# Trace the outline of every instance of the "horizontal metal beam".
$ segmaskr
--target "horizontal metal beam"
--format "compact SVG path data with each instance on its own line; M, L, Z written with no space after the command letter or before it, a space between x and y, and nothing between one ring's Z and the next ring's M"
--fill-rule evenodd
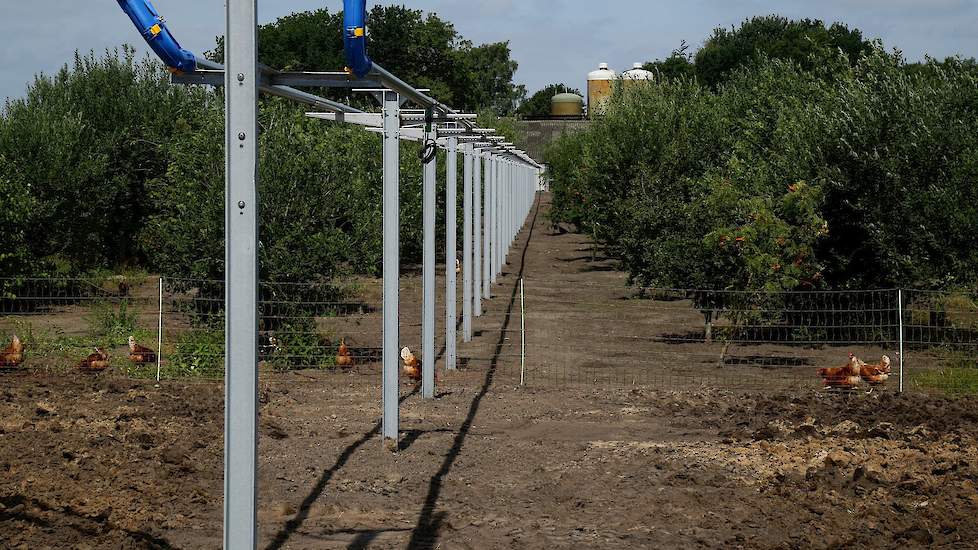
M349 74L342 72L278 72L262 71L260 83L264 86L277 86L356 89L373 88L379 89L383 86L378 82L367 80L351 79ZM218 87L224 85L225 75L223 70L199 70L192 73L171 75L171 83L185 85L206 85Z
M258 64L259 75L258 79L260 92L281 97L317 108L335 112L358 113L363 111L344 104L324 98L286 86L269 84L267 79L272 75L276 74L276 71ZM198 71L193 74L202 73L206 79L209 73L217 72L224 73L224 66L220 64L198 56L197 61ZM206 82L191 82L191 84L209 84ZM218 85L224 85L222 80Z

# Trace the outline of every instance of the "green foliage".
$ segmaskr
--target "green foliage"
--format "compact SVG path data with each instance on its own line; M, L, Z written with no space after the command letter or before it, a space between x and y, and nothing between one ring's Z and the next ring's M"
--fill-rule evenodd
M148 332L138 327L138 315L136 311L130 309L128 300L122 300L117 306L107 302L95 304L92 308L89 317L91 340L103 347L110 347L127 345L129 336L133 336L138 340L143 339L148 336Z
M660 80L674 80L686 78L689 79L695 78L696 74L696 69L692 55L688 53L689 47L687 43L683 41L680 47L673 51L669 57L663 60L646 63L643 68L656 74Z
M193 329L181 333L178 337L173 352L163 363L164 371L167 376L184 376L210 378L218 378L224 376L224 335L222 330Z
M555 221L571 222L606 246L637 283L668 287L749 290L784 290L907 286L939 289L978 282L978 238L971 229L978 223L978 159L976 70L966 61L935 63L908 72L901 58L876 49L853 65L841 53L810 70L792 61L760 58L755 64L736 70L715 90L683 77L618 92L606 117L595 122L588 131L561 138L547 153L553 180Z
M522 85L513 85L513 77L518 65L512 58L508 42L476 45L460 36L452 24L433 14L425 14L420 10L396 6L373 6L368 15L368 50L372 59L407 82L422 88L429 88L433 97L456 108L472 112L489 108L500 114L511 114L526 92ZM345 66L342 33L343 12L332 14L325 8L286 16L260 28L261 62L283 70L304 71L335 71ZM367 105L366 100L348 93L339 93L333 97L350 102L361 102ZM223 39L219 39L211 58L223 60Z
M222 94L211 89L170 85L167 72L154 60L135 60L131 49L78 57L54 76L39 76L22 99L9 101L0 117L0 208L4 213L4 236L0 250L0 295L10 295L18 286L17 277L68 276L134 269L150 270L171 277L221 279L224 273L224 110ZM339 274L379 274L381 261L381 139L359 128L307 119L301 107L273 97L261 101L260 196L260 269L264 281L325 281ZM511 83L516 66L505 43L474 46L439 17L397 6L374 8L371 14L371 51L376 59L414 84L431 88L436 96L461 109L485 108L488 120L513 110L523 91ZM342 66L341 17L322 10L291 15L261 28L263 61L291 70L335 70ZM415 159L419 145L405 142L402 146L402 257L406 263L419 261L421 253L421 166ZM439 214L444 212L444 155L439 156ZM220 42L213 56L222 56Z
M972 365L968 367L952 367L914 372L910 373L910 386L923 389L939 391L955 396L978 395L978 368Z
M167 159L159 151L188 120L196 117L213 96L201 90L172 87L156 63L134 61L132 49L109 53L101 58L76 56L71 68L66 66L53 77L39 76L28 89L26 98L8 101L0 121L0 204L11 216L11 244L0 251L0 276L27 273L37 276L51 274L59 264L71 272L83 272L98 267L123 265L143 260L134 237L151 206L145 192L147 181L167 171Z
M552 84L537 92L521 104L517 111L518 114L523 117L545 117L550 115L551 111L551 101L554 96L561 93L570 93L581 95L580 90L568 86L562 83Z
M695 56L695 74L703 84L714 87L725 81L735 69L746 66L761 58L789 60L807 70L814 69L840 52L849 58L853 64L872 50L872 45L864 40L861 32L838 23L828 26L820 20L790 20L780 16L772 15L763 17L755 17L742 23L740 27L728 29L718 28Z
M335 365L335 349L327 343L319 333L314 318L308 315L298 315L291 318L274 333L279 342L279 348L271 354L267 361L269 365L278 370L301 369L323 369Z

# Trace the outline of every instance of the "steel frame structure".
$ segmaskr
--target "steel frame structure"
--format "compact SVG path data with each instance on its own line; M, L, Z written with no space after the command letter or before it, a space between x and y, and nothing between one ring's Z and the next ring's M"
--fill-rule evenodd
M257 548L258 330L258 98L261 93L278 96L318 109L311 117L361 125L383 134L383 278L383 434L386 447L397 450L399 430L399 204L400 140L421 140L427 136L415 123L434 121L437 145L447 151L446 219L446 369L456 369L456 355L457 154L463 154L463 340L472 339L472 317L482 315L482 300L490 297L490 285L501 271L505 254L532 205L540 165L493 130L476 127L473 115L456 112L374 63L365 78L356 78L346 72L281 72L258 63L257 0L226 0L225 66L197 56L195 71L170 77L173 84L224 86L226 101L226 187L225 194L226 252L225 449L224 482L224 548ZM423 371L422 392L425 399L434 397L435 217L436 164L432 161L424 167L424 230ZM343 88L372 93L381 103L381 113L371 113L300 90L295 87ZM420 107L421 112L402 109L408 100ZM139 9L152 9L148 2ZM480 202L480 187L486 192Z

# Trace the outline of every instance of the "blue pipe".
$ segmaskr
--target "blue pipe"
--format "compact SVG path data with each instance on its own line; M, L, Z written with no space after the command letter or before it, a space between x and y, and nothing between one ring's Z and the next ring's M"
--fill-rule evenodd
M366 0L344 0L344 48L348 67L359 79L364 77L373 69L373 64L367 55L366 38Z
M167 27L163 19L152 5L149 0L117 0L120 6L130 18L147 43L171 71L178 74L195 72L197 67L195 55L181 47Z

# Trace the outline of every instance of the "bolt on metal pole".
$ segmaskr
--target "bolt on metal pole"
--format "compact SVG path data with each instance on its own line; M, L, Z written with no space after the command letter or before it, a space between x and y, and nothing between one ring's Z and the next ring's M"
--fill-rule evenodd
M435 277L436 255L435 235L437 156L423 166L423 292L422 315L422 398L429 399L434 397L435 341Z
M491 255L491 230L493 217L492 200L492 172L491 167L493 163L493 155L489 152L485 158L484 167L484 200L483 255L482 278L482 295L484 299L491 299L491 288L490 286L492 274Z
M384 91L383 95L383 252L383 389L383 417L382 428L385 447L391 450L397 450L399 431L399 359L399 278L400 274L399 255L399 185L400 163L399 147L400 119L400 98L396 92Z
M473 276L473 178L473 164L472 145L467 144L463 146L463 257L462 261L463 277L463 342L470 342L472 338L473 290L472 284Z
M482 286L484 257L483 250L483 219L484 197L482 152L478 151L473 157L473 198L474 204L473 225L473 305L475 317L482 317Z
M456 370L457 318L457 175L457 149L458 139L451 136L447 141L447 161L446 168L447 172L446 191L446 280L445 303L446 317L445 321L446 341L446 369L450 371Z
M225 266L226 334L225 365L224 548L235 549L255 548L257 544L257 461L258 375L257 363L258 293L257 247L258 239L258 171L257 113L258 87L257 62L257 0L227 0L225 52L227 67L225 72L226 114Z

